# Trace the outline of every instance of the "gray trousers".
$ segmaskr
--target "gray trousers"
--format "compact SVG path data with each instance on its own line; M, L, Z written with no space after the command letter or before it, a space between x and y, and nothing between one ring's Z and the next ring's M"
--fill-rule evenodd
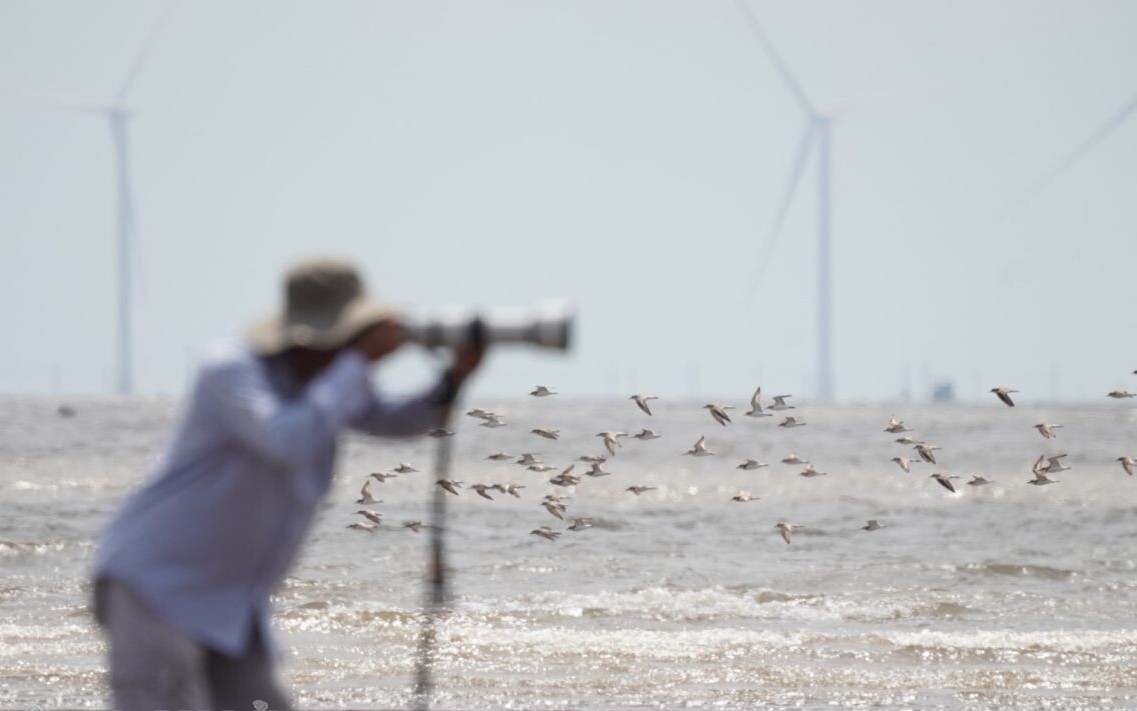
M96 584L95 599L96 617L102 625L109 644L110 684L113 696L113 707L118 711L222 711L289 711L292 707L276 678L273 660L258 632L254 631L247 649L239 657L229 657L200 644L161 618L126 585L114 580L101 580Z

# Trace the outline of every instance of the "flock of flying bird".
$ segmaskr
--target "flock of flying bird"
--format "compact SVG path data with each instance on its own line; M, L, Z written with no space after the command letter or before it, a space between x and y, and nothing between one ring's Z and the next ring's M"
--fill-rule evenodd
M576 487L584 476L596 478L611 475L602 467L608 458L616 456L624 438L643 440L659 439L660 435L651 429L644 428L633 436L623 432L609 431L597 433L608 455L584 455L577 459L590 467L581 474L573 474L575 463L549 478L548 484L559 487ZM941 447L906 434L913 431L895 417L890 417L884 432L901 435L895 442L914 448L913 456L895 456L890 460L909 474L914 463L936 464L935 452ZM1051 456L1040 455L1031 468L1033 478L1026 482L1037 487L1060 482L1051 475L1071 469L1061 461L1068 455L1063 453ZM567 530L578 531L592 527L591 519L580 517L566 518L568 495L547 494L539 504L552 516L567 523ZM775 395L771 404L763 406L760 386L750 399L750 407L745 416L760 418L796 408L786 402L792 395ZM419 471L404 461L390 473L377 472L370 474L362 487L357 505L381 504L373 495L372 483L382 483L391 477ZM492 500L491 492L520 498L523 485L474 483L466 487L481 497ZM514 461L531 472L548 473L558 469L541 461L536 453L523 453ZM356 513L369 521L351 523L348 528L373 532L382 524L382 515L372 509L359 509ZM480 408L472 408L466 415L482 420L480 427L495 428L508 425L502 416ZM794 453L780 459L782 464L803 466L800 476L808 478L828 475ZM728 412L733 406L708 402L704 407L715 422L724 427L732 422ZM774 527L788 545L793 534L805 526L780 520ZM952 493L958 492L953 481L961 477L936 471L929 477ZM657 396L636 394L628 397L646 416L652 416L650 404ZM700 457L715 455L707 448L706 436L701 436L684 455ZM1042 422L1032 426L1045 439L1055 439L1060 424ZM1005 387L997 387L990 390L1007 407L1016 407L1011 395L1019 391ZM461 480L441 479L435 484L456 497L465 484ZM533 435L552 440L560 439L560 430L537 427L530 430ZM1137 458L1124 454L1116 459L1128 475L1133 476ZM529 533L553 541L562 533L542 525ZM807 424L801 417L785 415L778 426L785 428L803 427ZM745 471L768 467L767 463L748 458L735 467ZM540 384L528 395L541 398L559 394ZM730 500L742 503L759 500L746 491L741 489ZM656 489L650 486L632 485L624 490L636 496ZM402 526L416 532L430 526L422 521L406 521ZM980 487L994 482L974 474L966 485ZM1137 394L1115 389L1107 395L1114 399L1135 398ZM499 461L512 460L514 455L496 451L487 460ZM878 520L869 520L861 529L873 532L883 527ZM433 437L453 436L453 431L437 428L428 434Z

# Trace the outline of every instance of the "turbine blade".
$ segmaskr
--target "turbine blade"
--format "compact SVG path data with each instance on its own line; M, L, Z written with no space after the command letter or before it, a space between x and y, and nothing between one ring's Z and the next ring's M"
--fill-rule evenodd
M115 106L121 106L128 92L139 74L154 46L157 38L168 18L172 9L172 3L166 2L161 13L155 22L150 32L135 58L134 62L130 66L124 80L115 96L114 102Z
M743 304L750 305L758 291L770 262L784 222L810 152L815 128L815 120L809 120L798 144L796 155L789 176L765 241L763 251L750 280L750 285Z
M736 0L737 5L747 21L748 27L770 59L776 70L787 85L802 108L808 114L813 115L817 113L801 86L779 54L750 9L745 0Z
M1066 158L1037 181L1003 211L1003 217L1010 213L1042 191L1073 166L1094 148L1122 125L1132 115L1137 111L1137 96L1134 96L1124 107L1105 122L1069 154Z

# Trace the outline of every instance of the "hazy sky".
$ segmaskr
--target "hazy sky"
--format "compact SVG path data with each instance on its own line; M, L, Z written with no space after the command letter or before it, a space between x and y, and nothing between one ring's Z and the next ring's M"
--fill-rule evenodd
M126 101L132 109L132 169L140 234L135 343L137 388L145 392L179 392L195 354L277 306L284 265L315 252L356 259L376 294L408 304L516 304L560 296L579 308L577 348L567 357L516 352L492 357L474 396L522 394L539 382L579 395L625 395L634 389L665 395L745 399L759 380L767 390L809 395L815 382L816 163L806 173L756 300L743 302L805 118L749 32L733 0L409 2L176 2ZM841 112L833 134L835 377L841 399L924 397L933 380L954 379L962 398L976 398L996 384L1017 387L1026 399L1100 400L1108 389L1137 386L1137 324L1131 316L1137 279L1137 115L1041 192L1004 214L1032 184L1137 95L1137 3L1086 1L777 2L750 0L753 9L817 106ZM0 2L0 331L0 393L106 392L112 385L115 338L115 173L108 121L97 114L57 108L58 101L97 104L110 101L164 6L153 2ZM427 377L420 353L408 353L382 378L401 391Z

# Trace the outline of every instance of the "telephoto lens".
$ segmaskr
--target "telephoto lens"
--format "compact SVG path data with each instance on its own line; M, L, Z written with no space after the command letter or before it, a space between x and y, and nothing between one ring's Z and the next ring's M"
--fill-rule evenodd
M561 302L547 302L526 308L496 308L483 311L474 311L458 308L447 308L408 315L403 318L402 324L410 340L429 348L459 346L470 343L485 345L514 344L526 344L553 350L568 351L574 314L568 306Z

